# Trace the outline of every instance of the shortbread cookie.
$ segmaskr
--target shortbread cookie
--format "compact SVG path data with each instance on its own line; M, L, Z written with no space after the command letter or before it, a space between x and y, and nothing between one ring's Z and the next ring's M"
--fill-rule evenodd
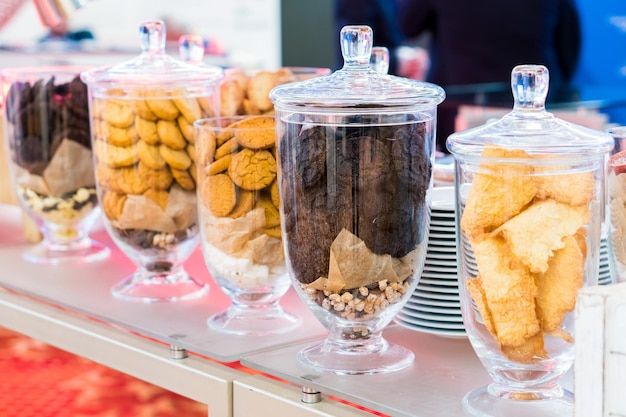
M176 97L171 100L178 109L183 117L191 124L202 117L201 109L199 104L195 98Z
M139 195L144 193L149 187L149 185L140 175L137 169L133 166L134 167L125 167L117 169L117 184L122 193L131 195L135 194Z
M207 171L207 175L215 175L227 170L231 164L232 158L232 154L229 154L215 161L208 166Z
M140 138L149 144L154 145L158 144L160 141L159 136L157 130L157 126L156 121L151 121L138 116L135 119L135 128Z
M184 150L177 150L163 144L159 146L159 151L161 155L165 160L170 167L181 170L186 170L191 166L192 160Z
M151 188L158 190L167 190L173 182L173 177L170 169L166 167L156 170L151 169L141 162L138 163L137 169L140 176L143 181Z
M177 121L177 125L185 139L190 143L195 144L195 129L192 123L188 122L183 116L179 116L176 120Z
M256 197L256 193L253 191L238 189L237 203L234 209L230 212L229 217L234 218L238 218L246 215L250 211L254 208Z
M130 104L121 100L108 100L105 104L102 113L102 117L106 122L115 127L124 128L130 127L133 123L134 119L134 114Z
M157 132L160 140L164 144L173 149L177 150L181 150L185 148L187 144L187 142L183 136L176 122L172 121L164 120L160 120L156 122L157 126Z
M183 189L188 190L195 190L195 182L190 174L189 170L182 170L171 168L172 175L174 179Z
M123 211L124 206L126 199L126 195L110 191L104 191L102 199L102 206L104 213L109 220L117 220L121 215Z
M146 97L155 97L153 98L148 98L146 102L149 108L159 119L172 121L176 119L180 113L178 109L171 99L163 98L168 96L164 91L156 89L154 90L150 90L146 92Z
M138 155L136 147L134 145L123 147L112 145L100 140L97 140L95 146L95 152L98 160L103 162L110 167L123 167L132 165L138 161Z
M144 163L149 168L157 170L162 168L166 166L166 161L161 155L159 151L159 146L149 144L143 140L139 140L136 145L140 161Z

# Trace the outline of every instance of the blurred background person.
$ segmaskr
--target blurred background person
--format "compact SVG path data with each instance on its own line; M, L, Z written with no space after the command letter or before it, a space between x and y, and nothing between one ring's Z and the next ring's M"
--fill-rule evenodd
M398 21L404 38L410 39L428 34L430 41L429 47L430 66L425 79L444 87L489 83L502 83L503 98L506 93L512 106L510 87L511 70L518 64L542 64L548 68L550 76L549 100L568 87L577 69L581 47L581 32L579 15L574 0L528 0L524 1L490 0L398 0ZM438 109L438 149L445 152L445 140L454 130L458 104L450 95Z

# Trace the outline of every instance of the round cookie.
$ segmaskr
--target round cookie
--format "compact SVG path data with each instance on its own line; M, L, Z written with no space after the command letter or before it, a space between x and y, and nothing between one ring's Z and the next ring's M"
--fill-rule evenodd
M129 103L118 100L108 100L105 104L102 114L102 118L108 123L113 126L121 128L126 128L132 126L134 119L134 113Z
M139 140L137 143L137 149L139 160L145 164L149 168L157 170L162 168L166 166L166 162L164 158L160 154L158 146L149 144L143 140Z
M258 198L255 204L255 208L263 208L265 212L266 228L270 228L275 227L280 225L280 217L278 209L276 207L268 197L263 195L259 198Z
M271 152L265 150L255 151L246 148L234 155L228 169L229 174L235 184L244 189L251 190L259 190L264 188L271 184L276 177L277 169L276 161Z
M227 175L223 174L218 174L218 175L207 177L203 183L202 192L203 201L206 207L210 210L213 215L220 217L225 217L233 210L236 204L236 190L235 185Z
M146 103L148 107L155 115L158 119L169 120L174 120L178 117L180 113L178 109L172 101L169 94L164 89L149 89L143 93L146 98Z
M98 160L103 162L110 167L121 167L130 166L137 162L138 158L136 147L134 145L123 147L112 145L100 140L96 141L95 152Z
M158 117L150 109L147 104L146 100L141 99L139 100L135 100L131 102L132 107L135 113L142 118L149 121L157 121Z
M103 195L102 202L102 206L104 213L108 219L113 221L118 220L121 216L127 197L126 195L110 191L105 191Z
M273 118L264 116L247 118L238 123L235 132L235 140L242 146L252 149L266 149L274 146L276 140L275 123Z
M200 106L198 102L195 98L180 97L176 97L171 100L177 108L182 116L191 124L202 117L202 114Z
M118 170L119 174L117 178L117 184L119 189L125 194L135 194L139 195L144 193L149 187L148 183L141 177L138 171L135 167L123 167Z
M217 148L214 156L216 160L221 158L228 154L230 154L233 152L237 151L239 149L239 145L235 139L234 138L229 140Z
M172 172L173 179L184 189L190 191L195 189L195 182L192 177L188 170L179 170L174 168L170 168Z
M170 167L181 170L186 170L191 166L192 160L184 150L176 150L169 147L164 144L159 145L159 150L160 154Z
M237 203L235 207L229 215L229 217L236 219L245 215L254 208L256 196L256 193L253 191L238 189L238 194Z
M192 123L189 123L183 116L179 116L176 120L179 128L183 136L189 143L194 144L195 142L195 129Z
M176 122L165 120L160 120L156 122L158 136L162 143L173 149L178 150L184 149L186 147L187 143L180 130Z
M199 163L204 165L209 163L213 161L214 159L216 148L216 138L214 134L211 130L205 129L201 129L198 133L198 149Z
M232 154L229 154L217 160L212 163L207 167L206 172L209 175L215 175L220 173L228 169L232 160Z
M137 136L136 131L132 126L128 128L119 128L112 125L108 126L105 128L101 126L101 128L106 129L104 132L104 137L107 142L113 145L123 147L132 145L136 140Z
M251 78L248 83L248 97L254 106L258 108L261 112L265 112L271 110L273 106L272 102L269 97L269 93L277 84L276 76L273 72L265 71L260 71Z
M140 178L146 183L148 187L158 190L165 190L169 188L173 181L173 177L171 172L169 168L165 167L158 170L154 170L149 168L140 161L137 167Z
M159 136L157 130L157 126L156 122L144 119L144 118L137 116L135 119L135 127L140 138L149 144L154 145L158 144L160 141Z

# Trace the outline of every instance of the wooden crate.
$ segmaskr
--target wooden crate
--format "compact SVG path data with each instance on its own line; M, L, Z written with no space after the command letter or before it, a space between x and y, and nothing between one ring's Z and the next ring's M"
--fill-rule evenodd
M576 326L575 332L576 338L574 374L575 400L575 417L626 417L626 282L613 285L584 288L579 292L575 314Z

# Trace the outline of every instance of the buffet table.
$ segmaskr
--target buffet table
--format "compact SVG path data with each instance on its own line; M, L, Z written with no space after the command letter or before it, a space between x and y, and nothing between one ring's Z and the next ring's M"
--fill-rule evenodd
M282 299L283 308L303 319L297 331L282 335L252 338L217 334L206 326L206 318L228 306L229 300L212 281L205 266L200 249L195 250L185 265L190 274L209 283L211 287L208 294L199 299L175 303L145 304L120 301L110 295L110 287L132 271L135 266L113 244L103 228L99 226L91 236L112 248L111 258L100 263L66 266L45 266L31 264L23 260L21 254L28 245L23 238L19 208L8 205L0 205L0 311L0 325L113 368L208 405L210 416L353 416L382 415L425 417L448 415L464 416L461 400L465 392L489 382L490 378L477 358L466 338L447 338L422 333L393 324L385 331L385 337L412 350L416 360L407 370L379 375L345 376L318 373L301 366L296 362L296 353L304 346L324 337L325 330L292 290ZM563 380L564 386L571 391L573 383L571 371ZM316 400L319 391L322 401L309 404L302 402L302 398Z

